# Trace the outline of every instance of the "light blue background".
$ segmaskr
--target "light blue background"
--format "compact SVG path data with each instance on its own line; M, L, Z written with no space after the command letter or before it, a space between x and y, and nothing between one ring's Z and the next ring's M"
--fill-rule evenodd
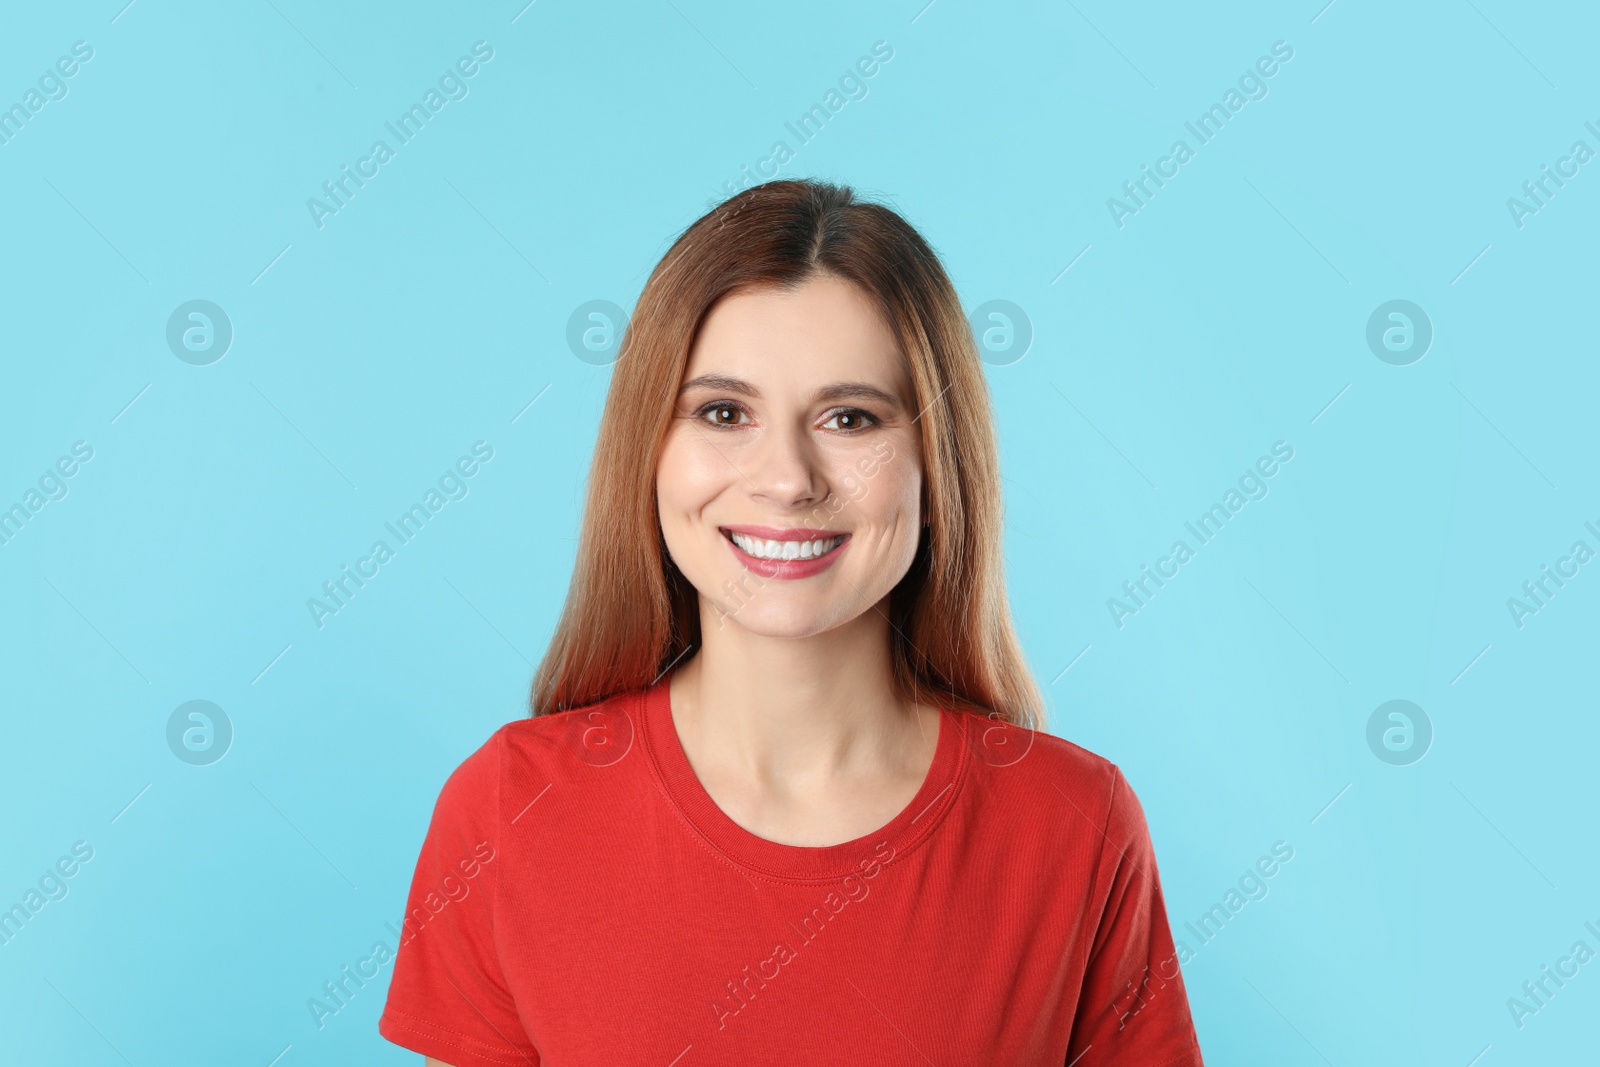
M95 55L0 151L4 225L0 506L10 506L78 439L95 455L0 552L4 839L0 907L11 904L80 839L95 855L0 953L0 1060L17 1064L412 1063L375 1033L389 968L319 1030L305 1004L397 922L427 817L444 776L498 725L516 717L566 588L588 455L610 370L577 359L564 338L572 309L598 298L629 308L667 244L782 138L798 151L781 175L835 178L896 205L942 254L968 308L999 298L1023 307L1036 335L1024 359L987 368L1003 439L1010 591L1028 656L1052 703L1051 729L1122 765L1145 804L1178 937L1278 840L1295 856L1184 970L1208 1063L1461 1066L1559 1063L1595 1046L1600 962L1592 962L1519 1030L1505 1003L1600 921L1595 825L1595 616L1600 579L1591 563L1519 629L1505 603L1600 521L1594 454L1594 262L1600 163L1590 163L1519 229L1505 203L1600 121L1593 11L1574 3L1132 5L953 1L755 7L703 0L463 5L108 1L10 6L0 38L0 106L17 100L78 39ZM305 205L479 39L495 58L321 230ZM1280 439L1296 450L1268 486L1120 629L1105 604ZM320 630L305 604L480 439L495 458ZM166 747L167 717L192 698L220 704L236 732L225 759L190 767ZM1436 334L1424 359L1394 367L1366 347L1367 316L1391 298L1424 307ZM193 298L224 307L236 334L220 362L193 367L166 347L167 316ZM1436 733L1419 763L1389 766L1367 747L1367 717L1390 698L1417 702ZM1209 145L1183 130L1280 39L1295 53ZM881 39L895 54L809 145L785 130ZM1120 229L1105 202L1181 137L1196 156Z

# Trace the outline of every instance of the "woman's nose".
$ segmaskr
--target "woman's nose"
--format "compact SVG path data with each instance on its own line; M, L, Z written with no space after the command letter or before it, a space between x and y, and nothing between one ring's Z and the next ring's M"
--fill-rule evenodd
M826 494L825 479L819 467L814 443L804 428L788 429L770 428L764 432L749 458L751 463L746 473L755 496L781 508L791 508L815 503Z

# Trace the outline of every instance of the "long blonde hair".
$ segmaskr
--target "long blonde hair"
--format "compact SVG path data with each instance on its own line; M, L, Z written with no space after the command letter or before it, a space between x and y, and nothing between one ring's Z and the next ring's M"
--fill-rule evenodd
M896 686L903 698L986 713L1014 725L1043 729L1043 700L1016 640L1004 587L999 463L986 382L960 299L932 248L910 224L886 206L857 199L851 188L807 179L755 185L717 206L688 227L651 273L624 333L598 432L576 562L563 613L533 682L529 705L533 716L582 707L650 684L700 642L698 594L670 561L658 520L655 468L697 330L714 303L731 292L763 286L792 287L821 272L857 284L878 306L905 356L919 417L928 523L911 569L889 596Z

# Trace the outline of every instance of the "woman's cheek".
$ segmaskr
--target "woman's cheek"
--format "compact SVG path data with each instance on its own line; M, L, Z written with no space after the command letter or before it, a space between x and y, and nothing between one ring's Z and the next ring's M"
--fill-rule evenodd
M656 474L659 499L665 512L668 508L678 511L690 510L710 495L715 474L714 457L704 454L711 450L696 440L692 429L685 427L677 430L666 442Z
M921 470L915 449L904 443L870 451L859 459L865 472L864 477L869 487L868 498L876 496L885 515L906 521L916 520L912 525L920 525L919 511L922 486Z

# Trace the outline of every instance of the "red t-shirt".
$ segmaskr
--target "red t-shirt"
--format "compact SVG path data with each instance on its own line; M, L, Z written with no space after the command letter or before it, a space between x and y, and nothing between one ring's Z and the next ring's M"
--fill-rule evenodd
M666 679L588 708L509 723L459 766L442 789L418 863L380 1032L391 1041L459 1067L585 1067L631 1063L676 1067L788 1063L897 1065L1048 1064L1063 1067L1202 1067L1143 810L1117 766L1063 739L945 708L932 765L915 799L887 825L857 840L825 847L790 846L757 837L724 815L698 781L676 735Z

